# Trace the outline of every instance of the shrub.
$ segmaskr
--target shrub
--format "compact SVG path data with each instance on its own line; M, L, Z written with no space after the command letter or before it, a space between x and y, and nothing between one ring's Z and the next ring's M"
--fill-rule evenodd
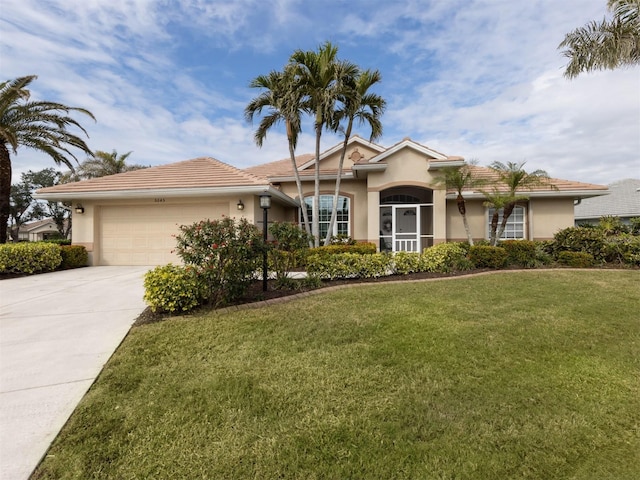
M435 245L424 250L421 257L421 270L432 272L447 273L452 271L465 270L473 268L467 256L467 248L463 243L451 242L449 243L443 243Z
M640 236L636 236L631 234L622 234L617 236L607 237L605 241L605 260L609 262L630 265L640 265Z
M502 247L496 247L479 245L470 246L469 257L476 268L489 268L498 269L503 268L506 264L508 255L506 250Z
M630 226L630 233L634 235L640 235L640 217L633 217L635 218L631 218L629 222Z
M614 216L609 215L600 217L597 227L603 232L605 236L620 235L620 234L629 233L630 230L628 226L624 224L620 218Z
M5 273L22 273L29 274L53 271L61 264L62 260L60 248L57 244L40 242L9 244L4 244L0 245L0 272Z
M205 297L209 304L215 306L234 300L242 296L260 268L263 253L265 248L261 232L244 218L237 222L228 217L217 220L204 220L188 226L181 226L177 241L176 252L185 263L194 267L204 291Z
M577 268L586 268L594 266L595 262L593 255L586 252L562 251L558 255L558 263L567 266Z
M416 252L396 252L393 256L391 262L391 271L395 274L403 275L422 271L421 270L421 255Z
M269 254L269 261L270 267L276 274L276 286L283 289L292 283L286 281L289 272L294 268L303 263L303 260L309 247L310 236L302 229L293 223L283 222L275 222L268 228L274 238L274 242L270 245Z
M376 245L369 242L367 243L343 244L339 244L317 247L309 249L309 255L315 254L322 255L330 255L346 253L361 254L371 254L376 253L377 249Z
M164 265L146 272L144 279L144 299L154 312L165 312L172 313L188 311L199 305L202 298L202 289L196 273L196 269L192 267L177 266L172 264Z
M507 254L507 264L526 268L531 268L538 265L538 249L537 242L526 240L509 240L501 242L500 246L506 250Z
M61 264L59 268L64 269L69 269L83 267L88 264L88 253L85 247L80 245L60 245L61 258L62 258Z
M63 238L59 237L61 238L50 238L42 241L46 243L51 243L59 245L72 245L72 240Z
M361 255L352 253L340 253L342 254L322 255L316 254L310 255L307 259L307 270L308 274L324 279L351 278L368 278L384 276L391 270L391 257L385 254L379 253Z
M551 247L553 255L558 258L560 253L564 251L579 252L585 252L591 254L596 262L600 262L604 261L606 256L605 239L605 235L602 229L597 228L573 227L569 227L559 231L554 236L554 240Z

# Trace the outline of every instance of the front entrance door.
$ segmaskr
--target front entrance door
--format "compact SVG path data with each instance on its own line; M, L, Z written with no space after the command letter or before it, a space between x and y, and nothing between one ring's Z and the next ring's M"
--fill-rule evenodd
M403 205L392 205L382 206L380 210L380 251L386 251L397 252L401 251L412 252L420 252L422 247L420 226L423 225L420 205Z

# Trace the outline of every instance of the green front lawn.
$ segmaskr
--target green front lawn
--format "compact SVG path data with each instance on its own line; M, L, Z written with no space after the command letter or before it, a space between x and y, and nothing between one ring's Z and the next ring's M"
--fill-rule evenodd
M317 479L640 479L640 271L564 271L516 272L422 283L370 285L315 295L284 304L257 309L180 318L134 328L75 412L36 473L35 478L183 479L276 478Z

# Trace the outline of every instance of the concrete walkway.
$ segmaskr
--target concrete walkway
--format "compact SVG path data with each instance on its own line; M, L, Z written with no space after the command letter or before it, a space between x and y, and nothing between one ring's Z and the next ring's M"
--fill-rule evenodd
M132 323L145 307L143 300L143 275L151 267L90 267L0 281L0 477L4 480L23 480L28 478L57 434L128 331Z

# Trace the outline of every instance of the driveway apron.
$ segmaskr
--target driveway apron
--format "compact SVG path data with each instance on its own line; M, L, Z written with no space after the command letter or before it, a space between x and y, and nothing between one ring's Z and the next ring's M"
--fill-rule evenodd
M151 267L109 267L105 266L69 270L0 281L0 477L4 480L22 480L28 478L58 433L145 306L143 300L143 275Z

